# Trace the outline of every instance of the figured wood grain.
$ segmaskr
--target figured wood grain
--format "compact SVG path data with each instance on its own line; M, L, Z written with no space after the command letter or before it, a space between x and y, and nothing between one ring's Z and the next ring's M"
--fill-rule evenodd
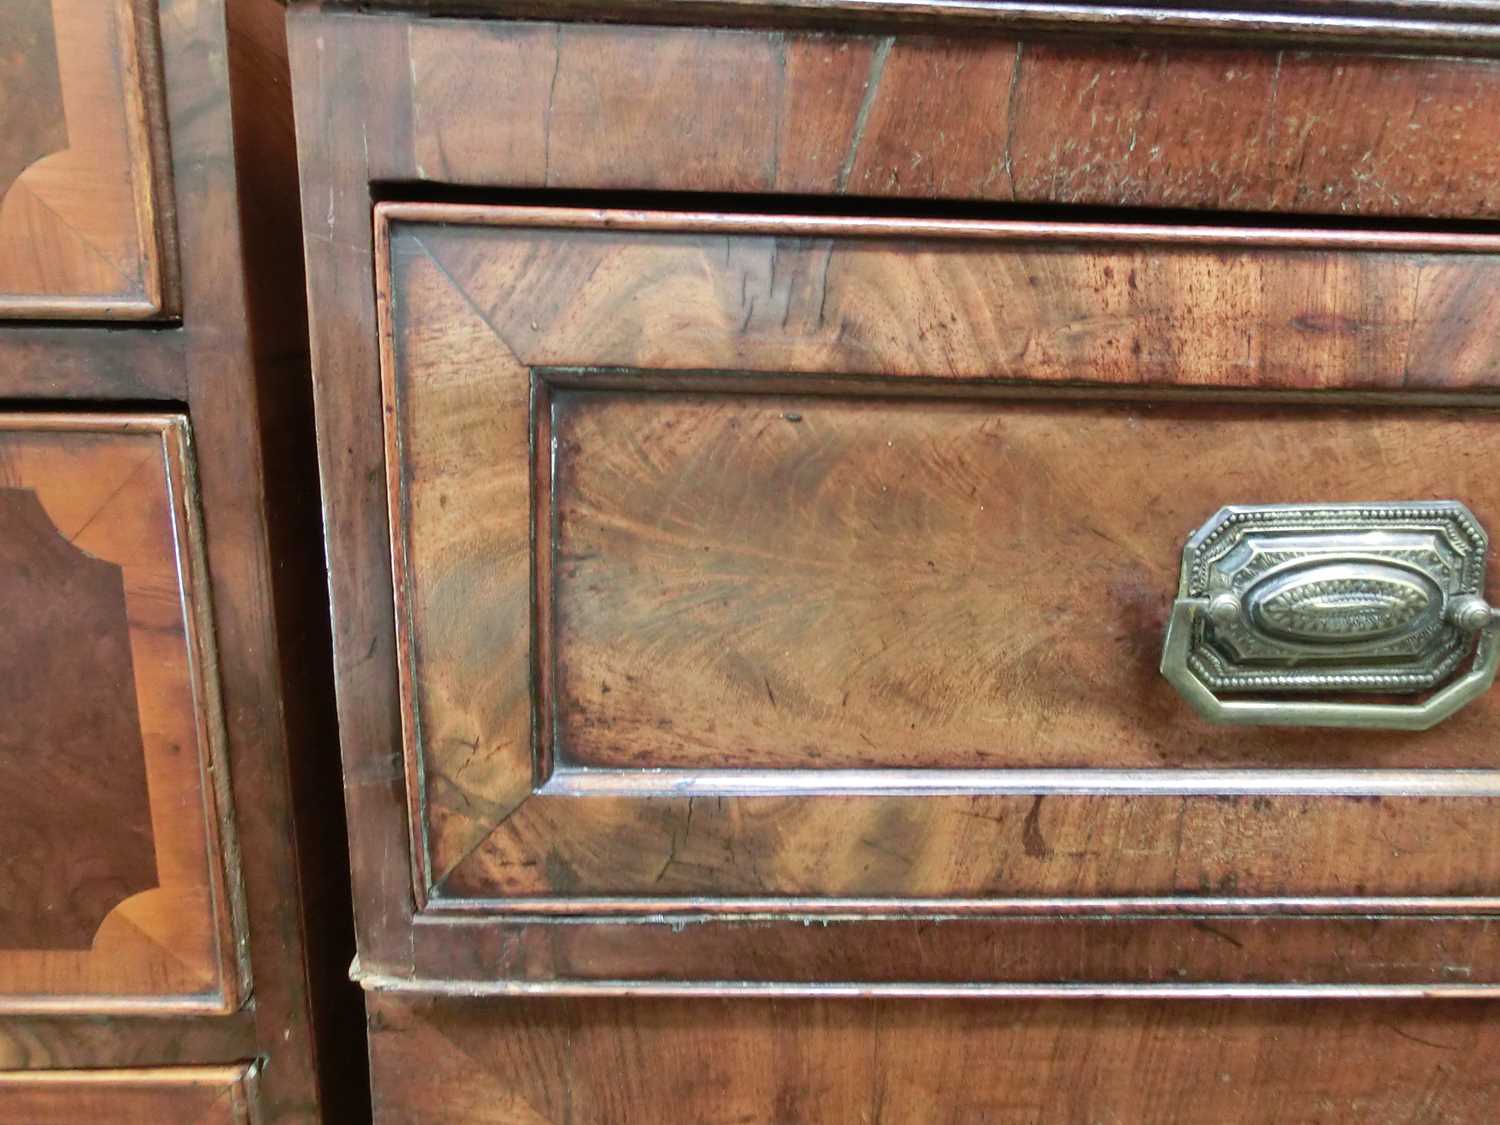
M1131 1123L1410 1122L1480 1123L1489 1120L1494 1079L1494 1011L1478 1003L1012 1002L877 1000L523 1000L498 1003L378 996L368 998L377 1122L699 1121L712 1124L749 1121Z
M385 371L397 585L418 885L432 881L432 910L654 909L784 897L779 909L846 909L850 898L881 902L1116 897L1485 896L1494 876L1456 858L1486 823L1482 798L1345 797L1326 779L1313 795L1277 796L1274 773L1260 792L1215 798L1185 794L1089 795L906 794L898 775L864 774L860 794L838 794L837 769L907 767L1488 766L1485 712L1472 712L1467 753L1461 724L1427 743L1280 732L1221 732L1190 719L1154 669L1183 534L1219 505L1270 490L1281 500L1364 493L1371 464L1386 485L1421 496L1455 487L1483 508L1487 482L1474 459L1489 413L957 401L901 396L903 378L985 359L998 349L951 345L991 313L983 300L870 319L871 330L814 343L797 299L807 258L832 266L846 249L854 269L896 249L864 242L783 243L740 258L753 232L685 246L679 233L565 231L555 214L539 229L396 226L389 259L393 308ZM588 795L589 769L670 766L682 777L745 778L699 797L645 785ZM1053 245L934 243L932 258L971 281L1008 254L1053 253ZM768 371L885 372L886 382L828 379L819 398L764 392L740 364ZM804 794L764 768L829 769L827 792ZM441 977L460 929L416 950L431 975ZM542 727L534 728L528 694L532 636L541 648ZM1132 466L1100 481L1098 449L1129 453ZM537 544L556 543L532 591L532 504ZM569 389L602 364L612 390ZM898 310L900 286L866 288ZM707 377L724 394L692 395L693 380ZM740 302L723 316L700 292ZM554 763L532 763L534 730ZM1164 330L1163 354L1190 337Z
M230 1063L256 1055L255 1012L244 1007L236 1013L165 1018L161 1015L113 1016L107 1019L80 1019L75 1015L0 1017L0 1071L33 1070L132 1068Z
M0 70L0 100L8 139L0 167L0 316L83 318L143 318L175 314L179 297L170 182L165 173L166 138L160 96L155 0L112 0L102 5L79 0L23 1L0 12L0 36L21 46L30 64Z
M545 0L365 0L359 9L396 10L427 16L469 15L503 19L539 18L675 25L842 29L961 33L1045 32L1097 36L1127 36L1148 44L1182 38L1276 45L1355 46L1476 55L1492 53L1497 36L1492 6L1485 0L1252 0L1237 3L1184 0L1124 3L1089 0L1067 3L1037 3L1026 0ZM326 8L355 8L355 0L322 0Z
M844 768L1491 767L1496 704L1488 698L1426 734L1218 727L1192 716L1158 670L1161 640L1177 581L1183 533L1227 503L1355 502L1373 497L1462 497L1487 526L1500 521L1500 499L1480 451L1494 440L1500 415L1471 412L1009 403L819 397L553 392L554 755L567 766L643 769ZM448 519L470 522L479 513L450 506ZM434 605L428 614L457 623L459 612ZM1105 473L1098 451L1114 451Z
M18 668L0 692L10 722L0 746L7 829L0 962L0 1010L228 1011L239 1005L242 988L235 920L234 841L225 824L217 671L201 576L202 558L186 446L186 421L180 417L66 416L0 415L0 474L7 555L6 637L29 651L12 653Z
M0 487L0 554L4 575L0 585L0 664L12 671L0 684L0 704L9 720L0 744L0 782L9 799L0 841L7 876L5 902L0 908L0 948L88 951L104 918L125 899L158 886L158 877L122 568L84 553L58 531L32 489Z
M1295 213L1475 218L1498 213L1500 161L1480 124L1500 114L1500 63L1490 60L1150 43L1107 44L973 35L893 35L386 18L342 21L340 35L372 34L385 23L408 38L409 72L388 78L391 121L410 121L410 150L395 178L477 186L784 193Z
M905 376L927 380L997 380L1256 389L1456 390L1494 386L1500 378L1495 309L1485 296L1500 271L1500 244L1482 236L1396 236L1280 231L1231 230L949 221L855 220L386 205L394 233L393 263L419 286L455 288L468 318L486 322L522 364Z
M1462 276L1491 268L1489 255L1388 255L1350 249L1340 255L1349 297L1328 286L1328 252L1184 249L1122 251L1025 243L1026 226L1006 228L1005 241L964 243L987 227L928 224L955 239L920 244L807 237L836 226L802 222L784 238L755 234L755 221L646 218L636 225L676 226L674 233L398 224L393 256L408 331L398 377L411 387L399 451L408 477L404 515L413 630L435 612L466 638L456 660L428 645L407 722L422 714L425 783L412 773L410 795L426 784L436 798L413 819L432 818L438 877L529 792L526 616L528 603L526 374L523 365L538 362L893 374L902 376L1224 384L1240 378L1261 385L1399 387L1409 367L1453 380L1453 355L1480 357L1489 336L1463 343L1475 289L1460 280L1419 288L1428 295L1413 322L1402 273L1436 267ZM588 224L625 220L579 213L420 207L404 213L484 223ZM1401 297L1378 308L1368 293L1392 284ZM695 222L724 228L723 235L681 233ZM445 511L451 497L483 516ZM1345 301L1366 304L1370 313L1349 317ZM1168 567L1179 530L1160 549ZM1192 527L1215 505L1182 517ZM1132 658L1142 667L1154 639ZM451 623L442 606L463 607ZM1158 599L1173 587L1164 576Z
M425 977L406 981L359 969L367 990L397 989L498 997L550 986L604 994L644 994L656 989L696 989L698 995L734 995L736 989L815 993L822 985L842 996L886 990L917 996L947 991L1005 996L1027 989L1065 995L1092 988L1187 989L1236 991L1252 995L1259 989L1477 989L1500 980L1492 919L1420 917L1393 913L1329 919L1311 903L1306 914L1264 914L1275 906L1218 902L1216 911L1151 914L1149 903L1117 904L1055 901L1048 916L1017 902L1014 914L973 916L957 922L955 907L936 906L908 917L820 917L813 923L770 916L795 904L764 905L758 917L717 919L711 924L688 908L672 920L618 924L564 925L428 916L413 931Z
M739 65L746 98L767 110L758 117L743 112L720 74L694 75L691 49L664 35L660 54L645 52L645 71L670 76L669 85L737 126L719 136L639 77L642 67L612 64L602 52L567 55L572 28L540 28L510 40L502 24L449 25L446 50L419 41L439 24L350 14L305 5L293 15L300 75L299 122L304 142L304 213L315 312L314 337L347 784L355 842L363 972L390 987L517 983L523 977L543 988L571 969L624 977L651 964L668 974L673 956L699 978L714 963L745 980L793 964L799 952L809 957L809 972L831 974L835 968L917 982L935 958L933 947L955 951L945 971L962 980L965 953L982 965L983 931L956 917L938 931L913 918L905 938L889 930L842 931L825 945L788 936L796 920L743 931L697 918L685 924L680 944L667 939L671 925L545 925L534 918L500 919L488 916L494 902L450 900L466 917L439 916L441 896L416 915L404 816L423 795L401 769L402 721L410 722L414 692L397 690L398 668L420 653L396 625L422 613L420 599L394 606L387 565L392 556L409 561L420 585L430 561L449 568L455 607L460 587L471 594L464 611L511 630L528 628L526 552L508 539L530 531L525 513L531 452L522 445L528 429L518 418L530 360L530 324L550 318L494 315L526 299L520 284L494 303L468 299L463 283L447 294L392 288L369 238L368 201L414 180L463 184L487 190L551 183L550 162L561 161L577 187L657 185L700 190L756 191L770 184L793 183L804 158L819 184L854 176L850 144L820 144L819 115L827 113L847 143L867 102L859 68L875 66L881 40L854 35L864 50L800 52L799 35L786 36L787 52L776 58L779 35L756 36L769 58ZM441 1011L435 1022L464 1021L476 1034L452 1037L407 1023L376 1028L375 1063L380 1112L389 1120L570 1120L838 1120L841 1112L853 1119L926 1120L951 1105L953 1117L1038 1119L1106 1119L1117 1098L1122 1121L1179 1112L1182 1120L1314 1119L1483 1119L1483 1081L1401 1063L1399 1052L1429 1050L1393 1034L1389 1049L1367 1006L1363 1023L1345 1022L1351 1008L1299 1006L1289 1018L1296 1042L1284 1042L1285 1027L1240 1029L1226 1038L1171 1019L1209 1010L1230 1019L1252 1010L1246 1006L1184 1007L1168 1005L1080 1009L1097 1022L1070 1039L1043 1036L1029 1041L1035 1055L1011 1047L1027 1038L1016 1026L1029 1012L1050 1011L1060 1020L1063 1008L981 1005L870 1007L870 1023L894 1019L888 1036L842 1036L833 1024L786 1032L804 1010L846 1020L853 1006L764 1007L758 1032L745 1030L746 1005L703 1007L700 1000L661 1009L668 1036L640 1040L627 1028L630 1019L643 1019L648 1005L633 995L627 1006L544 1007L514 1001L411 1006L377 995L371 1005L378 1012ZM602 886L612 880L611 861L632 867L621 882L644 885L672 862L674 848L690 862L734 839L742 821L758 821L766 832L748 837L754 848L785 824L779 811L728 801L708 817L712 843L700 852L699 820L714 802L698 798L658 804L623 795L613 809L587 798L525 797L530 771L524 695L513 684L529 674L528 654L513 633L496 630L480 637L468 660L457 654L423 687L442 699L443 779L456 775L475 797L491 786L505 798L494 807L448 793L446 856L461 855L461 838L475 839L487 817L509 815L523 841L510 849L517 881L566 886L573 875L561 864L539 875L521 868L543 862L542 848L564 839L566 857ZM1270 932L1228 927L1229 941L1211 932L1222 919L1210 917L1196 939L1164 937L1160 946L1136 929L1115 929L1102 916L1094 922L1093 939L1059 937L1056 952L1077 951L1100 971L1166 973L1174 956L1210 974L1230 975L1236 940L1245 943L1244 974L1259 957L1296 975L1302 969L1335 979L1370 970L1372 979L1399 973L1430 982L1440 978L1439 943L1404 946L1398 971L1385 962L1399 942L1382 917L1368 928L1392 943L1376 948L1336 932L1349 918L1310 920L1306 947L1281 929L1283 961L1276 962ZM1397 824L1397 847L1435 839L1434 850L1397 878L1453 887L1428 866L1442 850L1471 850L1485 829L1475 821L1446 843L1432 836L1483 802L1364 801L1350 829L1328 827L1357 802L1337 800L1326 817L1311 812L1319 799L1269 799L1256 818L1250 802L1225 801L1219 816L1236 826L1220 835L1189 825L1190 837L1220 841L1221 855L1243 854L1266 828L1313 814L1344 847ZM383 484L388 468L398 481L406 466L436 485L421 501L437 507L475 487L491 501L485 516L504 528L508 548L488 561L484 530L442 524L430 507L421 513L433 535L408 543L391 532L403 518L398 495L393 517ZM942 150L960 169L908 169L902 157L927 151L928 139L917 120L882 110L911 140L890 139L863 178L876 183L894 167L914 199L925 191L1002 190L992 167L961 145ZM374 372L390 380L403 343L376 336L376 299L397 322L413 310L431 362L409 369L418 382L432 382L432 394L403 421L421 440L404 446L383 429ZM647 366L672 367L673 317L685 314L690 330L704 291L676 275L682 293L651 304L659 319L644 327L623 297L612 306L613 325L588 317L595 340L618 334L602 354L627 352L637 344L626 337L650 335L665 360ZM1179 149L1158 140L1174 159L1170 170L1129 168L1107 191L1135 190L1133 181L1144 178L1148 189L1202 171L1191 149L1207 145L1206 163L1222 157L1213 128L1226 114L1225 98L1185 123L1188 137ZM1053 847L1052 822L1062 801L1022 797L1002 811L1006 827L986 845L991 858ZM1206 803L1162 801L1160 815L1147 802L1115 801L1116 818L1142 817L1141 834L1170 839L1177 811L1202 809ZM809 78L824 95L815 105L774 119L770 94ZM1446 1019L1465 1027L1463 1007L1402 1008L1403 1032L1406 1014L1434 1021L1411 1028L1419 1038L1436 1038ZM925 80L965 85L955 66L913 69L904 93L914 99ZM712 856L702 875L678 871L663 877L710 887L739 861ZM800 370L815 370L825 351L835 354L834 371L868 371L820 338ZM800 845L866 826L832 817L797 839ZM1234 183L1208 173L1189 189L1209 197L1233 197ZM908 1082L900 1064L918 1056L952 1068ZM1245 93L1236 129L1274 89L1274 66L1256 93ZM1257 854L1252 882L1269 879L1273 863L1296 867L1296 846L1272 860ZM1363 205L1367 211L1445 206L1405 195ZM994 106L975 99L986 111L961 124L993 136ZM726 34L703 31L704 57L724 58ZM925 1036L903 1020L921 1010L939 1047L924 1053ZM599 176L590 176L587 146L571 143L566 128L597 143ZM1367 949L1372 961L1355 971L1337 959L1340 949ZM1348 357L1334 361L1339 387L1362 385ZM975 1019L1011 1020L1011 1034L972 1033ZM1079 826L1063 830L1062 847L1077 847L1092 809L1078 810ZM558 294L587 283L587 264L547 289ZM1105 826L1105 852L1139 840L1119 833L1117 819ZM1211 97L1215 84L1199 77L1177 104ZM1060 964L1046 958L1045 935L1028 944L1040 972ZM382 1050L378 1035L411 1031L406 1050ZM911 839L890 814L875 823L873 839L889 828L898 839ZM1348 905L1352 866L1328 877ZM1002 67L992 63L974 89L995 89ZM726 302L712 317L738 323L745 309ZM805 156L766 146L767 136L787 137ZM473 459L500 452L483 477L473 472ZM555 132L544 120L561 106L569 125ZM1379 861L1374 844L1354 865L1372 871ZM1290 877L1301 881L1332 852L1330 848ZM657 864L634 866L633 850L645 847ZM712 325L702 332L723 347L728 331ZM567 103L548 100L553 77L567 94ZM1330 171L1330 179L1347 183L1361 168ZM579 350L558 364L588 364L587 349ZM675 901L689 911L706 901L686 894ZM588 832L568 837L570 822L591 821ZM958 1040L974 1045L974 1054L943 1049ZM636 373L615 371L589 377L632 380ZM1310 177L1319 174L1316 151L1305 153ZM899 61L902 43L891 43L884 62ZM1213 963L1208 943L1223 946L1225 961ZM1115 935L1132 946L1121 951L1104 948ZM1483 1047L1478 1038L1465 1038L1457 1053ZM789 78L780 88L773 71L783 61ZM453 623L441 614L425 624L444 630ZM1394 1092L1379 1084L1376 1074L1398 1078ZM1210 363L1200 357L1182 366L1208 372ZM1246 909L1267 910L1266 903L1236 898ZM505 733L490 745L480 735L491 728ZM633 272L620 291L651 278ZM1024 78L1026 54L1041 43L1027 43L1019 50ZM1297 385L1285 370L1270 385ZM624 827L616 835L594 831L598 824ZM975 176L994 177L985 189L972 188ZM1105 127L1098 148L1108 153L1112 139ZM1109 180L1115 170L1103 161L1096 175ZM768 881L740 869L745 885ZM1350 1059L1371 1060L1371 1071L1348 1065ZM877 108L872 95L865 114L866 129ZM1150 878L1170 876L1165 859ZM547 296L523 311L546 311ZM1136 127L1150 128L1150 115L1139 114ZM929 117L944 108L927 98ZM649 126L652 112L664 123L658 131ZM1336 189L1327 207L1344 206ZM485 317L494 317L497 332L482 326ZM1296 194L1281 176L1276 189ZM516 1079L510 1059L529 1077ZM1413 910L1433 900L1406 900ZM1029 120L1046 116L1034 103ZM1132 949L1144 958L1129 968ZM548 30L559 47L547 51ZM1455 909L1450 899L1433 909ZM446 432L450 444L431 439Z
M358 1121L367 1115L357 990L346 979L353 950L333 729L325 592L307 366L307 337L284 10L275 0L139 0L143 51L160 51L160 65L142 66L137 77L160 114L147 122L159 173L158 230L177 233L185 270L171 322L128 327L104 322L14 320L0 328L0 390L8 402L50 407L67 399L87 410L179 404L192 418L202 524L193 529L203 554L197 601L212 606L223 694L224 764L212 774L235 818L246 907L236 950L253 968L253 1003L229 1015L199 1016L118 995L83 1002L27 999L28 1014L0 1018L0 1052L9 1067L93 1067L267 1059L259 1084L261 1122ZM72 5L104 29L113 15L108 4ZM97 114L101 123L129 101L123 88ZM146 1006L151 1015L119 1014ZM112 73L101 65L96 85Z
M879 912L881 902L914 898L937 910L939 900L1234 896L1259 898L1493 895L1500 869L1486 854L1496 837L1488 800L1477 798L1308 796L1042 795L793 795L770 786L765 797L531 797L497 824L473 851L453 862L436 898L471 910L527 913L529 897L575 899L571 913L590 915L590 897L625 898L627 911L645 915L692 898L711 910L716 900L781 896L808 901L783 904L787 911L839 912L839 898L872 900L856 912Z
M106 1120L124 1125L145 1125L165 1121L196 1125L249 1125L253 1121L255 1069L241 1065L233 1066L119 1070L0 1073L0 1118L32 1125L69 1125L86 1120Z
M15 0L8 13L7 22L12 49L0 62L0 88L6 129L0 137L0 199L19 173L39 158L66 146L66 120L64 115L51 0Z

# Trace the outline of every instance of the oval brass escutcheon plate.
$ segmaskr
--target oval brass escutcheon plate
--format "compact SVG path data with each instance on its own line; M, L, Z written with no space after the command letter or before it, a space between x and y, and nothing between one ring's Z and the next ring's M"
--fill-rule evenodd
M1265 723L1415 727L1429 725L1489 685L1500 646L1489 643L1490 613L1483 599L1488 537L1465 505L1454 501L1320 505L1231 506L1220 510L1187 541L1162 671L1202 713L1219 720ZM1278 702L1290 694L1368 693L1441 695L1413 706ZM1270 696L1270 700L1222 700L1225 695ZM1455 703L1455 684L1466 694Z
M1316 644L1345 644L1392 639L1422 631L1441 615L1444 593L1435 581L1421 570L1391 563L1357 563L1312 559L1261 578L1247 591L1246 606L1251 621L1270 634L1292 642Z

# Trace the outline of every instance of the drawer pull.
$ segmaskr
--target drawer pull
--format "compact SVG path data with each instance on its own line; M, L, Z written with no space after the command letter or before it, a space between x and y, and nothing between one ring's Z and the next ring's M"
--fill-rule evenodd
M1168 622L1161 671L1201 715L1219 723L1422 730L1437 724L1489 688L1500 666L1499 615L1483 598L1488 537L1464 504L1453 501L1343 505L1230 506L1222 509L1190 537L1184 549L1179 590ZM1363 703L1304 698L1361 692L1426 697L1414 703Z

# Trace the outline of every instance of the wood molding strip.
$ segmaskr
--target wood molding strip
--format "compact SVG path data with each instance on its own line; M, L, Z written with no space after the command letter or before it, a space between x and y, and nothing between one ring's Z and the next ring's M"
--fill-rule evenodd
M1500 984L1317 984L1295 983L1011 983L835 982L831 983L637 980L596 981L563 979L550 981L477 980L401 977L362 972L356 964L350 975L365 991L474 998L505 998L535 996L574 997L682 997L715 998L758 997L830 999L901 998L942 999L974 998L1059 999L1492 999L1500 996Z
M872 899L789 897L702 899L672 899L598 898L434 899L418 917L417 925L464 924L504 913L509 922L566 915L573 921L627 917L637 921L731 918L737 921L780 921L808 915L824 921L923 918L994 917L1266 917L1479 917L1500 914L1500 897L1245 897L1207 896L1203 897L1117 897L968 899Z
M1500 798L1500 771L1457 769L1432 770L1234 769L987 769L975 770L907 769L624 770L574 768L557 770L536 792L567 797L671 797L838 796L1029 795L1078 794L1202 796L1224 795L1457 797Z
M1090 36L1132 35L1160 39L1254 40L1327 46L1400 47L1421 51L1484 55L1500 52L1500 26L1489 7L1480 4L1414 0L1346 0L1294 8L1285 3L1195 4L1164 0L1155 4L1048 3L1019 0L667 0L663 3L638 0L367 0L358 7L376 11L416 10L425 15L680 25L946 31L952 34L1038 32ZM353 7L351 0L337 0L328 7Z
M672 233L676 232L813 237L994 240L1050 243L1252 247L1264 249L1321 249L1433 253L1500 253L1500 233L1284 227L1260 224L1196 226L1156 223L920 218L857 216L801 216L789 214L641 210L630 208L572 208L425 202L385 201L376 204L377 246L386 246L391 222L418 222L475 226ZM377 264L377 276L385 276L388 249Z

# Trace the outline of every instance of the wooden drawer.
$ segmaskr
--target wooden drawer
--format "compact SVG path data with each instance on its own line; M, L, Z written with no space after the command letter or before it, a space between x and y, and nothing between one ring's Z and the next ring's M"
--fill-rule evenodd
M156 0L8 0L0 9L0 40L12 48L0 62L0 296L0 315L25 318L147 318L177 313L175 253L157 35Z
M254 1069L244 1065L145 1069L74 1071L0 1072L0 1119L32 1125L69 1125L94 1120L130 1125L164 1122L192 1122L196 1125L249 1125L254 1119Z
M1185 537L1223 504L1457 498L1497 527L1500 495L1485 457L1500 416L1477 400L1430 392L1486 387L1500 372L1482 291L1500 245L1489 237L585 212L387 203L377 210L390 527L415 915L407 966L365 957L376 986L450 990L779 988L1472 991L1500 982L1491 922L1462 921L1497 905L1493 698L1422 734L1215 727L1197 718L1156 670Z
M1495 1077L1489 1054L1499 1034L1493 1004L1376 1001L1363 1003L1154 1001L1081 1004L1064 1000L990 1003L947 1000L622 999L516 1000L483 1006L453 998L370 996L376 1121L393 1123L581 1120L650 1125L669 1120L726 1124L733 1121L826 1123L951 1121L1029 1125L1127 1125L1133 1121L1170 1125L1433 1121L1453 1125L1488 1121ZM622 1067L620 1058L692 1061L691 1065ZM1473 1066L1447 1067L1449 1051L1479 1060Z
M7 717L0 743L0 792L5 793L0 851L0 1012L221 1012L237 1008L245 992L237 927L239 909L212 628L206 599L200 523L183 416L0 415L0 665L0 709Z

